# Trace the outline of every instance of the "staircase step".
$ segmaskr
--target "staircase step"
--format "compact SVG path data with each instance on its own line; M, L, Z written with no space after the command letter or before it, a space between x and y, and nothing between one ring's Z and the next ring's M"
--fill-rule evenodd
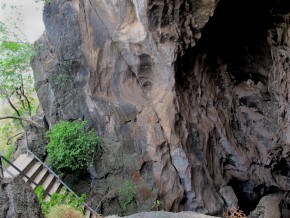
M27 176L31 178L32 181L38 174L41 170L42 168L42 164L38 162L35 162L34 164L26 174ZM23 177L24 181L26 182L29 180L25 177Z
M49 194L51 195L59 191L61 187L61 183L57 180L55 180L52 186L49 191ZM46 195L44 200L47 202L50 200L50 196L49 195Z
M66 192L67 194L64 200L68 200L69 197L76 194L72 192L68 192L67 192L64 186L62 186L61 182L57 180L57 178L54 174L50 173L48 169L46 168L31 155L25 154L21 154L13 163L18 169L26 174L30 179L32 181L38 185L42 185L45 190L51 195L57 192L61 193ZM96 218L95 214L91 213L91 211L90 210L85 208L85 218ZM15 176L19 174L20 173L11 166L10 166L6 169L8 170ZM10 175L6 172L4 172L4 177L13 177ZM34 189L36 188L36 185L30 182L30 186ZM50 197L48 194L45 197L45 201L49 201ZM25 177L21 177L23 178L26 183L29 180Z
M49 171L45 168L43 168L35 178L34 181L36 183L39 185L43 185L42 184L49 174ZM36 188L34 184L30 184L33 189L34 189Z
M85 218L90 218L90 210L87 209L85 212Z
M23 154L19 156L13 163L19 170L26 172L30 169L34 162L34 160L33 156L27 154ZM15 176L19 174L20 174L14 167L10 166L7 169ZM7 173L4 173L4 177L10 178L12 176Z
M49 191L53 184L55 177L53 174L49 174L45 181L43 182L43 186L45 190L49 192Z
M58 191L61 187L61 183L57 180L56 179L53 185L49 191L50 195L51 194L58 192Z

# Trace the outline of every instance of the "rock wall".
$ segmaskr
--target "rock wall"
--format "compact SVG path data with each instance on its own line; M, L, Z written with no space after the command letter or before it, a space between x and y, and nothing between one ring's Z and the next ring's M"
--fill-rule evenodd
M163 209L170 211L189 210L212 215L221 215L225 207L240 207L247 213L254 210L260 199L264 196L278 192L287 196L289 189L289 151L290 147L289 122L289 52L290 38L289 21L290 3L286 0L98 0L54 0L45 6L44 17L46 32L38 42L38 54L33 61L36 89L50 127L59 120L86 119L105 140L102 151L94 163L96 172L92 174L93 187L86 186L84 181L79 184L79 188L90 192L91 203L103 213L117 213L120 200L115 192L109 192L117 189L126 180L132 180L139 190L128 211L150 210L155 199L161 200ZM289 203L285 196L283 206L286 211Z

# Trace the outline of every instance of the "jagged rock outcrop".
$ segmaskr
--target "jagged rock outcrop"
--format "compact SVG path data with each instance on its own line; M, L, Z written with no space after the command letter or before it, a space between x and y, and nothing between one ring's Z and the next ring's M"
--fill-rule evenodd
M33 189L26 183L24 181L20 176L18 176L10 179L7 179L0 177L0 218L14 218L18 217L25 218L44 218L44 217L41 211L40 204L36 196L33 192Z
M50 127L60 119L74 120L80 118L86 119L105 140L102 151L95 162L94 188L84 187L85 181L78 186L90 192L91 203L103 213L117 213L120 200L114 191L98 204L110 190L115 190L127 179L132 180L138 191L128 211L149 210L156 199L161 200L163 209L170 211L190 210L213 215L221 215L225 207L240 206L247 214L254 209L262 197L277 192L284 192L286 197L290 187L289 88L289 75L290 39L289 22L290 2L286 0L181 0L54 0L45 6L44 17L46 32L38 43L38 54L33 62L37 93ZM282 209L287 211L290 203L285 197Z

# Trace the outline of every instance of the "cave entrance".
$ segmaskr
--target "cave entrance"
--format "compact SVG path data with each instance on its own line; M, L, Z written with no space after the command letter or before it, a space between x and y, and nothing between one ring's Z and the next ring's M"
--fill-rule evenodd
M242 181L238 179L234 178L227 184L232 187L238 199L239 208L247 215L253 210L255 209L261 197L260 189L261 187L257 190L254 191L253 185L251 184L247 181Z
M281 22L281 14L285 14L290 12L290 0L221 0L216 9L213 16L202 30L201 39L197 42L196 46L186 49L182 55L180 55L176 63L176 73L177 95L186 95L183 93L189 93L187 97L191 98L190 91L194 92L195 83L193 70L197 57L206 54L206 63L202 63L209 69L207 73L214 74L218 74L217 70L220 64L227 64L227 70L231 76L232 82L236 85L243 81L247 81L250 79L256 83L259 81L266 85L268 82L268 75L272 66L271 49L268 42L268 31L275 28L275 24ZM251 184L247 181L242 181L241 178L233 178L228 185L232 186L239 201L239 206L247 215L255 208L262 196L272 191L278 191L275 187L270 191L261 184Z
M213 16L202 30L201 38L197 43L195 47L187 49L182 56L180 56L177 62L176 80L178 84L182 85L185 80L182 72L192 70L195 58L198 54L206 53L210 65L216 65L217 59L227 65L229 71L237 83L251 79L255 82L260 81L265 84L267 79L268 74L267 69L261 71L261 66L271 66L271 54L267 39L268 35L268 30L273 28L279 17L273 15L285 12L285 7L290 8L290 0L221 0L216 9Z
M238 199L239 206L243 211L246 215L247 215L256 208L257 205L262 197L266 195L276 193L280 191L279 187L275 186L265 186L265 184L255 185L248 181L243 181L237 178L234 178L227 184L232 187Z

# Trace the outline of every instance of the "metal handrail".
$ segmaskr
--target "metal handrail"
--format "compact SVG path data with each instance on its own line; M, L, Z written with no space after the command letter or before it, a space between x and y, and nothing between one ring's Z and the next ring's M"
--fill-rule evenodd
M1 169L3 170L2 165L3 167L2 163L2 159L16 170L21 174L19 175L21 175L27 179L29 180L27 181L33 184L37 187L40 185L38 184L34 181L21 170L12 163L2 155L0 154ZM48 196L52 196L48 193L50 192L45 191L45 192ZM4 177L4 172L2 176Z
M42 161L33 153L28 149L27 148L27 152L30 154L38 161L52 174L56 177L59 182L63 185L71 192L72 192L74 191L70 189L59 177L53 170Z
M54 171L41 160L31 151L28 149L27 148L27 152L33 156L36 160L40 162L43 166L44 167L52 174L56 177L59 182L64 186L72 193L78 198L80 198L72 189L68 187L69 186L65 184ZM98 215L98 213L85 203L83 203L84 207L85 207L90 210L90 211L96 215Z
M1 172L1 176L4 177L4 167L2 163L2 159L0 157L0 164Z
M4 167L2 169L6 172L12 177L14 177L13 173L9 171L9 170ZM4 176L4 171L3 173L3 178Z

